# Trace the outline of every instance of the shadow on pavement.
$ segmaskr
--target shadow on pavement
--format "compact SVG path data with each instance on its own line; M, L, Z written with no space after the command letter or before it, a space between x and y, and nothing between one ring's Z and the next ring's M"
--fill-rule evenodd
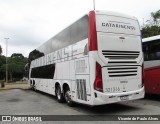
M77 104L73 107L70 108L77 110L78 111L79 111L83 112L87 114L107 115L110 114L117 114L122 112L133 111L131 110L136 111L137 109L141 109L140 108L133 106L132 106L127 103L128 104L123 104L123 102L121 103L115 103L103 105L97 106L90 106L82 104L76 103ZM58 102L55 96L39 91L36 91L36 92L46 96L52 99L57 101ZM70 107L66 105L68 104L63 103L60 103L58 104L63 104L67 106L65 107Z
M145 99L157 101L160 101L160 95L154 94L145 94Z

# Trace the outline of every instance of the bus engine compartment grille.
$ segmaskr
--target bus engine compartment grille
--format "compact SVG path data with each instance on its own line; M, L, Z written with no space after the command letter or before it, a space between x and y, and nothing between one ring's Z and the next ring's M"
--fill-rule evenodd
M86 101L87 101L86 87L86 80L84 79L76 79L77 89L77 93L78 99L80 99Z
M108 67L108 73L109 77L116 77L131 76L136 76L137 74L138 67L135 66L133 67L119 66L121 67L117 66L115 67Z
M139 51L118 51L106 50L102 50L102 54L103 54L105 58L114 59L134 59L138 58L138 57L140 53Z

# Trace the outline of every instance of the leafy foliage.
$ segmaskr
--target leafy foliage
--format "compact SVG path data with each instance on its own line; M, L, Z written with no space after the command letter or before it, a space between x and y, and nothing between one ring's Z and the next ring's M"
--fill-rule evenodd
M159 10L155 12L153 12L152 11L151 16L153 20L154 24L158 25L160 23L159 18L160 20L160 10Z
M153 26L145 26L144 29L143 27L141 32L142 34L142 38L150 37L153 36L160 35L160 26L155 26L157 25Z
M0 44L0 57L2 53L2 48Z
M11 58L23 58L25 57L21 54L19 53L15 53L11 55Z
M146 24L143 25L141 33L142 33L142 38L151 37L151 36L160 35L160 10L159 10L155 12L152 12L151 15L151 19L146 21Z
M34 51L33 49L33 51L29 53L28 62L28 69L30 67L31 61L32 61L40 57L44 56L44 53L41 52L35 49Z
M27 62L27 58L26 58L22 55L21 57L17 56L13 57L14 56L12 53L12 57L8 57L7 60L8 58L8 64L7 62L8 66L8 70L9 80L14 81L22 79L25 74L25 72L24 68ZM6 57L5 56L1 56L0 63L0 79L5 79L6 65L6 60L5 62Z
M0 80L4 79L5 75L5 71L6 57L4 56L0 56Z
M35 49L36 50L32 50L34 51L30 52L28 59L29 63L33 60L34 60L40 57L44 56L44 53L41 52Z

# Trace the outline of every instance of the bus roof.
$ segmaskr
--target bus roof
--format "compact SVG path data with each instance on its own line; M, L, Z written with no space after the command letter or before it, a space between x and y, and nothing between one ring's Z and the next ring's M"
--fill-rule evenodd
M122 17L131 19L136 20L138 19L134 16L122 13L112 11L100 10L102 11L96 10L95 13L99 15L104 15L111 16Z
M68 36L70 35L69 31L67 30L71 29L71 25L72 27L76 27L74 25L80 21L81 19L84 20L84 17L88 16L90 11L88 13L84 15L80 18L75 21L65 28L52 37L48 40L42 44L36 49L35 48L32 52L36 50L43 52L45 54L46 54L50 53L50 47L51 47L53 43L51 43L55 41L57 45L58 45L62 44L60 43L59 35L60 37L65 34L66 34L67 37L67 32L69 33ZM91 10L96 12L95 13L95 14L100 15L105 15L118 17L127 18L134 20L138 20L137 19L136 17L121 13L117 12L107 11L100 10L102 11L96 10ZM64 43L63 44L65 44L65 42L69 42L66 38L65 41L60 41ZM58 49L53 49L52 47L52 52L56 50ZM44 49L45 46L47 46L47 49ZM86 35L85 33L84 35ZM47 52L44 52L45 51Z
M142 42L146 42L155 40L160 39L160 35L155 35L157 36L147 37L149 38L144 38L143 37Z

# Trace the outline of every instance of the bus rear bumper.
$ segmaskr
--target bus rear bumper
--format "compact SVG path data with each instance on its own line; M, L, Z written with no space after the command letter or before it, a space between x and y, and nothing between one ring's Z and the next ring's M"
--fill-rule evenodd
M134 100L144 98L145 93L144 88L143 86L141 89L134 91L119 93L110 93L108 94L96 91L95 92L94 96L95 98L93 100L92 105L100 105L113 103L125 101Z

